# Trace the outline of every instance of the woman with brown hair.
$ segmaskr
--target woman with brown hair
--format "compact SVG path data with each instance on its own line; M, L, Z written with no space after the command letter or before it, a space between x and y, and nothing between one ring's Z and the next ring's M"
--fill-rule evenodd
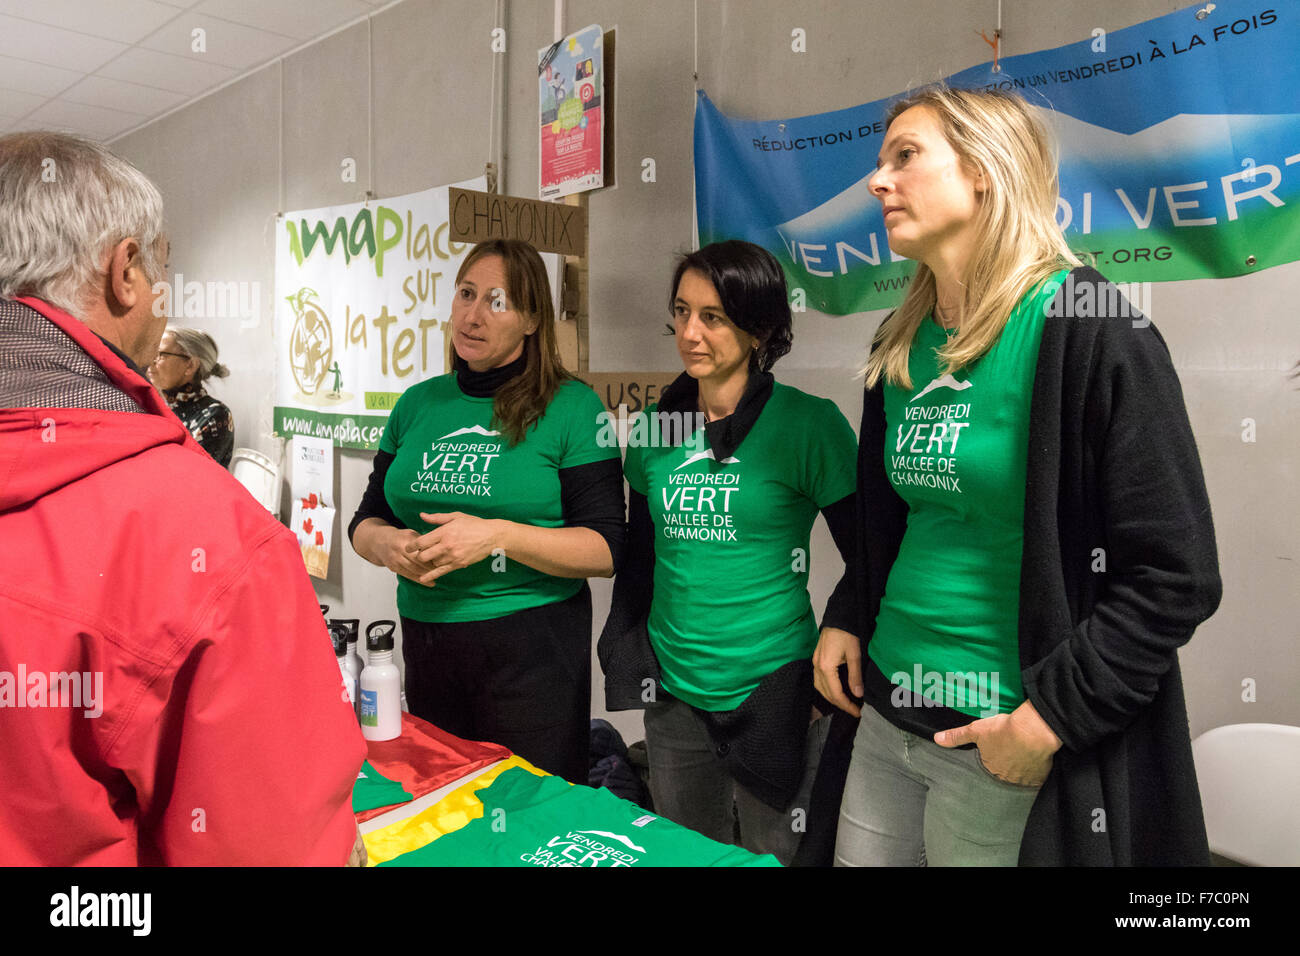
M819 797L841 807L834 861L842 865L1209 864L1176 651L1217 607L1221 591L1209 501L1177 377L1162 337L1096 270L1080 266L1056 221L1057 165L1043 124L1022 99L1009 93L940 88L924 90L894 105L869 189L880 200L890 248L919 263L903 303L879 326L866 367L858 478L861 535L857 557L830 601L814 660L817 687L840 710L823 758ZM805 842L805 863L830 854L825 834Z
M501 743L541 768L585 784L590 712L591 601L585 577L612 575L622 558L624 517L620 451L596 441L603 406L591 388L568 375L559 360L549 283L539 254L524 242L504 240L478 244L466 256L457 274L451 319L454 371L408 388L394 408L382 438L366 493L348 531L357 554L397 573L407 700L412 713L460 737Z

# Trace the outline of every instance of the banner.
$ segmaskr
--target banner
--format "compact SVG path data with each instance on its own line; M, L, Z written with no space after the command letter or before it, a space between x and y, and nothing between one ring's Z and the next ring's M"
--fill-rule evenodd
M405 388L445 371L444 335L450 316L455 276L468 245L450 240L448 233L448 185L410 195L287 213L277 225L275 284L275 400L273 426L279 436L305 435L329 439L338 447L376 449L389 413ZM485 189L483 177L454 185L470 189Z
M1300 107L1300 4L1224 0L1198 20L1198 5L1115 32L1094 29L1091 36L1054 50L1006 58L994 74L991 62L947 77L950 87L1011 89L1041 108L1060 145L1060 198L1057 215L1073 250L1095 254L1097 268L1115 282L1169 281L1239 275L1300 259ZM777 121L746 121L727 118L699 91L695 121L695 158L698 229L702 245L728 238L748 239L770 250L784 265L794 298L824 313L841 314L892 307L901 300L915 263L894 256L888 248L880 204L866 189L884 137L886 108L897 96L838 111Z

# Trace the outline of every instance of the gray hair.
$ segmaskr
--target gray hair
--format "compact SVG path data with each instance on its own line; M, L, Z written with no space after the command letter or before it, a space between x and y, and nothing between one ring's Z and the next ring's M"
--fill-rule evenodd
M172 335L177 346L188 356L198 361L200 366L193 379L197 385L210 377L224 378L229 375L229 369L218 361L218 351L216 343L208 333L197 329L168 325L165 332Z
M98 277L103 274L103 260L117 243L130 236L140 243L138 264L151 284L163 277L163 201L159 190L143 173L99 144L68 134L40 131L0 136L0 298L33 295L77 317L91 301Z

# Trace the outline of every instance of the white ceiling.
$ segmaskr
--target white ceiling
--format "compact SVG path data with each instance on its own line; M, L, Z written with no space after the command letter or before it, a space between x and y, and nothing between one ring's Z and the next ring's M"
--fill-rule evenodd
M0 0L0 133L37 128L69 130L99 140L109 141L289 52L395 2L391 0ZM194 30L202 28L205 51L194 51Z

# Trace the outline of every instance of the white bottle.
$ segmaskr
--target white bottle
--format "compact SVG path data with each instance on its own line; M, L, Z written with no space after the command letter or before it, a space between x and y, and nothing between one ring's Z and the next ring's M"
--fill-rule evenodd
M332 625L330 629L334 651L348 699L352 705L355 713L358 694L358 682L357 675L353 674L347 666L346 655L347 647L345 630Z
M373 741L392 740L401 734L401 684L398 669L392 662L394 621L376 621L367 628L368 662L360 674L360 722L365 739Z
M336 623L342 625L345 629L347 645L346 666L355 679L359 681L360 675L364 667L364 663L358 652L358 633L359 619L336 619ZM359 717L359 702L356 708Z

